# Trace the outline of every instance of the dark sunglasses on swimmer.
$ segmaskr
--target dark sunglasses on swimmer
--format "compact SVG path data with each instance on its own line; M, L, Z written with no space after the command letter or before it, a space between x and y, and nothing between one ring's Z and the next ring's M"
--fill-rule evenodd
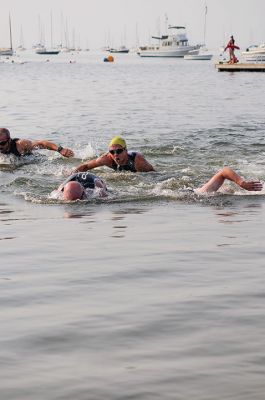
M124 151L124 148L119 148L121 149L109 150L110 155L111 154L114 155L115 154L119 155L120 154Z
M0 141L0 146L2 146L6 145L9 141L9 139L7 139L3 141Z

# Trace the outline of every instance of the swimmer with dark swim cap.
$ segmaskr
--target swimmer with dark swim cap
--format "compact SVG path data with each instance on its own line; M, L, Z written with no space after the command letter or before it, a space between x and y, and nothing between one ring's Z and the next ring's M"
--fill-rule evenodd
M115 136L110 142L108 148L108 152L97 158L98 159L91 160L78 166L74 171L77 172L87 171L94 168L102 166L106 166L116 171L144 172L149 172L154 170L153 166L138 152L131 152L127 150L126 142L123 138L119 136Z
M82 200L87 199L94 195L101 197L106 197L108 196L107 192L107 188L105 183L102 179L95 175L88 172L82 173L76 173L72 175L63 182L59 187L56 192L61 195L63 200L69 201Z

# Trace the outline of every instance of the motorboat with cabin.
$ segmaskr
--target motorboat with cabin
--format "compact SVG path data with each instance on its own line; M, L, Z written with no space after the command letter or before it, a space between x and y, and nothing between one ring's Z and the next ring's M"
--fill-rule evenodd
M245 61L252 62L264 62L265 60L265 43L263 43L258 46L259 45L252 45L247 48L246 51L241 52L241 54Z
M200 49L200 45L190 45L186 33L186 28L183 26L173 26L169 25L167 30L173 31L174 29L178 33L170 33L166 35L162 35L161 37L152 36L153 40L154 39L160 40L158 44L153 46L145 46L139 47L138 52L139 57L183 57L191 51Z

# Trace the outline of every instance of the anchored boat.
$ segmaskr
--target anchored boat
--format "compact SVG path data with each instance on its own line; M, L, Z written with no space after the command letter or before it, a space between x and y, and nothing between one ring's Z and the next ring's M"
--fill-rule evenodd
M186 33L186 28L183 26L173 26L169 25L168 29L173 32L174 29L178 33L171 33L166 35L162 35L161 37L152 36L153 39L159 40L159 44L154 46L149 46L139 47L138 54L141 57L183 57L191 51L200 49L200 45L189 45L188 39Z
M127 47L123 45L123 46L118 47L120 48L111 48L107 50L111 53L116 53L127 54L129 53L129 49Z
M247 51L242 52L241 54L245 61L252 62L264 62L265 60L265 43L263 43L258 46L256 45L249 46L246 50Z
M12 56L14 53L12 43L12 35L11 22L11 18L9 14L9 29L10 43L10 47L8 48L0 48L0 56Z

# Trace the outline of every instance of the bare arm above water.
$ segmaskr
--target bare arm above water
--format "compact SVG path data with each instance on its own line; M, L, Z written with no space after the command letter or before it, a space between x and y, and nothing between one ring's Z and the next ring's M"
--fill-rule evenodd
M225 167L216 174L205 184L200 188L196 191L199 193L209 193L216 192L223 184L226 179L231 181L238 185L240 187L248 191L261 191L263 186L261 182L257 181L246 181L241 177L234 171L228 167Z

